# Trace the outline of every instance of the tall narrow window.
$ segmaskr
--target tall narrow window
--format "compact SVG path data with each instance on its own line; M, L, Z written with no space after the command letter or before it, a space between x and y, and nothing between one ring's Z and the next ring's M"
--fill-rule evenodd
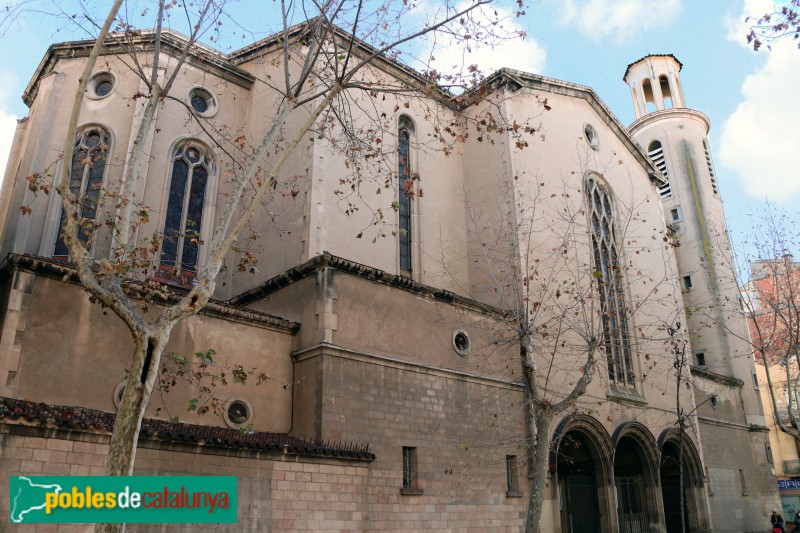
M421 495L423 492L419 485L418 471L417 448L413 447L403 447L403 486L401 490L401 494L408 495Z
M672 197L671 187L669 179L665 157L662 145L657 139L648 145L648 154L653 163L666 179L666 183L659 186L659 194L661 199L666 199Z
M79 201L79 237L87 249L91 248L95 226L95 222L109 147L109 134L103 128L88 128L77 136L75 140L70 175L69 188ZM63 231L66 214L62 209L58 235L54 250L53 257L58 258L67 258L69 253L63 238Z
M611 196L608 190L597 180L590 177L586 183L586 192L591 221L591 236L595 275L598 287L603 335L603 342L608 364L608 374L611 382L621 385L634 385L634 375L624 300L623 281L617 246Z
M739 469L739 475L741 487L741 490L742 496L748 496L749 494L747 489L746 478L743 469Z
M169 189L162 250L160 262L162 269L168 271L173 276L193 276L196 270L205 196L211 160L205 149L195 143L188 142L180 145L173 159L172 174Z
M715 175L709 146L706 140L704 138L703 145L708 169L712 188L712 191L715 196L719 196L719 192Z
M664 75L659 77L659 83L664 103L665 109L669 109L673 108L673 100L671 92L668 78Z
M399 262L400 270L408 273L412 271L411 220L411 196L413 189L413 185L411 163L410 142L413 126L408 120L401 120L398 135L398 173L399 203L398 207L399 215L398 220L399 226L398 230L399 236Z
M508 455L506 458L506 482L508 495L516 495L520 490L518 476L518 467L517 456L513 455Z

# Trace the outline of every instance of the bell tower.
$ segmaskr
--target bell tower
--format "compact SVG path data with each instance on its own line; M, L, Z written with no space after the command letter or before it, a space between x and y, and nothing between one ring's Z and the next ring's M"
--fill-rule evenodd
M776 498L772 453L757 384L747 322L740 308L740 298L723 206L707 137L711 123L704 113L686 107L680 76L682 64L673 55L649 55L629 65L623 79L630 87L637 118L629 127L630 134L642 146L664 178L657 192L668 225L677 245L674 250L690 342L687 347L694 406L686 411L692 421L696 440L702 443L705 472L710 488L727 486L737 481L743 497L729 499L718 497L707 499L716 530L742 530L742 521L761 514ZM736 512L730 514L735 501Z
M747 323L739 307L740 298L724 211L707 137L710 127L709 119L701 112L686 107L680 76L682 65L673 55L649 55L629 65L623 78L630 88L637 118L628 130L643 148L666 180L658 189L665 217L678 245L675 250L691 345L690 359L694 375L724 376L741 380L745 411L749 423L764 424L759 399L753 385L752 347L748 341Z

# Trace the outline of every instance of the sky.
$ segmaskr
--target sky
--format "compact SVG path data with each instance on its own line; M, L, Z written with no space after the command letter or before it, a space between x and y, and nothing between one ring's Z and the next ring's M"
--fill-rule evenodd
M709 140L726 212L735 242L748 238L753 216L758 216L767 201L794 217L800 196L800 173L797 162L800 145L800 50L789 40L755 53L746 42L746 15L758 17L785 0L536 0L514 24L527 33L526 39L509 42L500 49L477 49L472 60L486 70L506 66L592 87L623 125L629 125L635 117L629 89L622 79L627 65L648 54L674 54L682 63L681 80L687 107L703 111L711 121ZM4 169L17 119L28 115L20 97L50 43L84 37L80 32L61 29L49 18L34 16L21 19L9 26L0 39L0 169ZM248 13L249 29L259 27L259 18ZM437 0L420 0L423 9L431 9ZM446 64L447 50L436 59ZM0 0L0 9L14 0ZM255 29L251 35L262 37Z

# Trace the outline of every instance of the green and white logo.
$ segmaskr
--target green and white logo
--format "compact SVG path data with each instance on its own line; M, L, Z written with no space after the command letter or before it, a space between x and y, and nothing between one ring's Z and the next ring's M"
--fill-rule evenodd
M231 476L142 476L122 477L100 476L15 476L10 478L10 522L15 524L28 523L235 523L237 519L237 491L236 478Z

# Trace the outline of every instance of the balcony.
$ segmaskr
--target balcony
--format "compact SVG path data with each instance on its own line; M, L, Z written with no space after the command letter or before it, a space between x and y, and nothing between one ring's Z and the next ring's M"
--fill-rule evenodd
M800 474L800 459L796 459L794 460L784 460L783 463L784 474L789 475Z

